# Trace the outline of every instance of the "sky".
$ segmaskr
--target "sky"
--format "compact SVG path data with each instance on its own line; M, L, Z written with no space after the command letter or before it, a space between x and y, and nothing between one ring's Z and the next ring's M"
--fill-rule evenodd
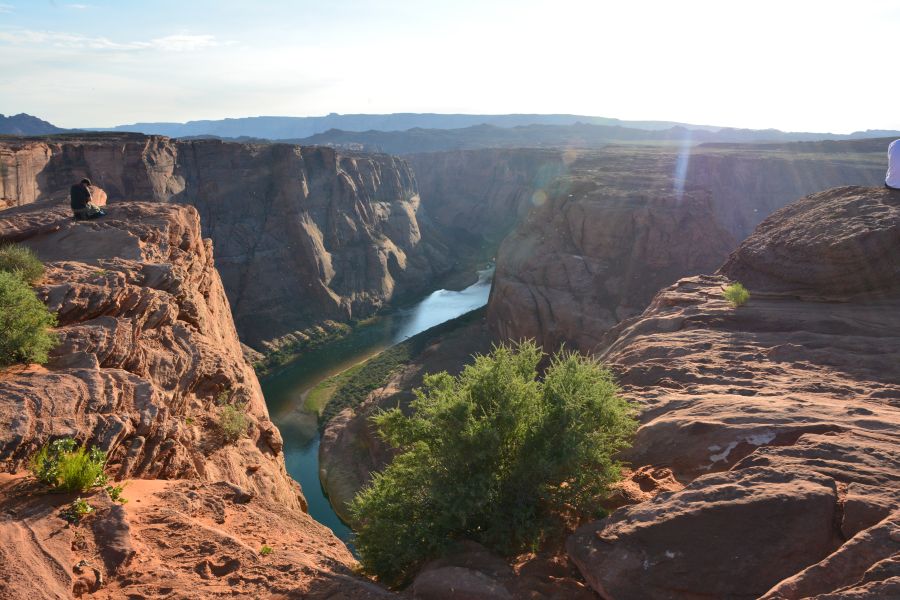
M900 129L900 0L756 0L752 2L689 0L444 0L178 0L130 1L0 0L0 114L27 112L63 127L101 127L138 122L192 120L265 115L308 116L341 113L436 112L445 113L563 113L755 128L844 133L867 129Z

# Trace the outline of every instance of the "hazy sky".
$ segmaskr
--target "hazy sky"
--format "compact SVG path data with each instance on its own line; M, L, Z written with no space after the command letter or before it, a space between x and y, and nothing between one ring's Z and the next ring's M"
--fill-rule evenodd
M900 0L758 0L751 2L672 0L619 2L559 0L371 0L208 0L100 1L0 0L0 114L27 112L65 127L104 126L142 121L178 121L261 115L319 115L329 113L448 112L481 113L572 113L634 119L658 119L744 127L843 132L873 128L900 129Z

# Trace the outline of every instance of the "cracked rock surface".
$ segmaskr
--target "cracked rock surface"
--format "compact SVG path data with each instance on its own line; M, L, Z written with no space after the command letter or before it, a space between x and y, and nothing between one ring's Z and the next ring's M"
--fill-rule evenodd
M900 497L900 308L900 193L871 188L848 187L830 190L800 200L766 219L715 275L689 277L658 293L644 314L621 323L607 335L603 357L619 373L626 395L640 407L642 424L633 447L624 457L637 467L669 468L686 487L616 511L610 518L585 525L568 540L568 552L595 590L606 599L649 598L887 598L900 592L900 533L896 527ZM735 309L723 299L721 290L734 279L743 281L752 295L746 304Z

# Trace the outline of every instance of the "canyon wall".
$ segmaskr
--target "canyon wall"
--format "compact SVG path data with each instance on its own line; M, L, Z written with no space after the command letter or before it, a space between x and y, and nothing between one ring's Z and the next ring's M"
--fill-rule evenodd
M698 148L687 160L685 179L687 189L699 188L710 191L717 220L739 240L746 238L761 221L776 210L801 197L826 189L842 185L857 185L876 186L883 184L886 164L882 164L887 144L868 144L860 148L866 152L856 151L860 144L845 142L826 145L805 144L785 145L771 150L755 149L751 146L738 146L737 150L719 149L714 145Z
M827 147L789 144L770 149L748 145L671 148L610 147L599 152L581 152L568 160L566 172L547 189L549 199L515 227L498 251L497 268L487 316L495 337L507 340L532 338L550 349L562 343L586 352L596 351L603 334L619 320L641 313L657 290L687 275L713 271L761 219L794 199L822 188L845 184L875 184L884 176L883 152L835 144Z
M668 469L684 486L614 512L609 518L585 525L568 540L568 552L592 587L604 598L686 599L699 597L789 599L814 598L888 598L900 594L898 533L900 526L900 435L900 366L900 192L847 186L806 197L766 219L716 274L685 278L659 293L641 316L625 321L608 333L600 356L618 375L626 395L642 412L634 447L623 456L637 471ZM739 278L752 293L747 304L735 308L722 297L724 287Z
M280 433L270 420L255 374L244 360L222 284L214 265L211 241L201 238L200 218L193 207L167 204L120 202L106 219L74 222L67 208L33 204L0 212L0 242L17 242L34 250L47 266L44 276L34 285L36 293L59 318L55 334L59 340L46 365L19 365L0 370L0 418L6 425L0 432L0 595L9 598L81 595L102 589L109 597L160 598L178 594L209 598L239 593L252 598L282 594L310 597L384 597L384 591L352 574L353 558L341 542L308 515L301 489L286 473ZM96 510L84 524L67 526L60 514L75 494L49 494L22 473L31 454L48 441L67 436L108 451L107 475L124 485L128 505L115 504L103 491L84 495ZM243 416L246 426L234 442L225 437L221 423L227 404ZM257 554L264 544L276 547L277 562Z
M214 240L223 281L243 340L259 349L272 340L330 319L345 320L369 316L399 291L423 290L430 279L448 268L445 248L437 241L423 240L417 218L419 199L413 173L404 161L385 155L344 155L331 149L272 144L266 145L234 144L211 140L179 141L157 136L97 134L42 140L5 140L0 144L1 202L8 206L43 201L64 203L71 183L87 176L107 192L111 204L125 199L190 204L198 208L204 232Z
M551 186L554 180L566 173L569 156L561 151L524 148L520 149L496 149L412 154L404 157L414 170L420 194L428 215L441 231L453 233L465 239L473 237L490 245L493 250L518 221L525 217L532 207L545 199L544 191Z

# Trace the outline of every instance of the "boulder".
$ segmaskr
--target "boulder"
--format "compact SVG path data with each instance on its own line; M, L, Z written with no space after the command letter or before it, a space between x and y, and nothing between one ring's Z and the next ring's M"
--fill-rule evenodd
M679 492L660 494L650 501L621 509L607 519L585 525L569 538L567 545L569 555L595 590L607 599L652 598L687 598L702 595L719 598L757 598L775 583L828 556L837 544L832 527L837 509L837 490L833 479L817 474L800 474L768 468L753 468L700 477Z

